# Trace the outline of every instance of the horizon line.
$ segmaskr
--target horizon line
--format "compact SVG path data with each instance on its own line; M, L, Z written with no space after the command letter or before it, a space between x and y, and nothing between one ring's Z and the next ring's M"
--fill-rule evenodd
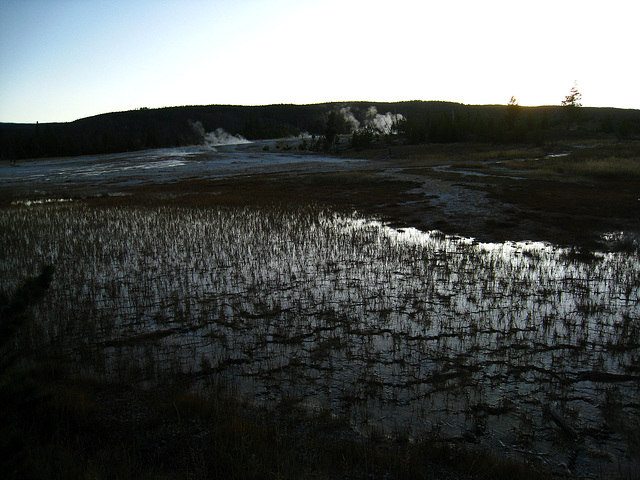
M332 104L343 105L359 103L376 105L377 104L429 103L441 103L475 107L508 107L508 104L494 103L477 104L473 103L466 103L448 100L422 100L415 99L411 100L387 101L351 100L353 101L332 101L305 103L284 103L244 104L221 103L203 104L190 104L156 107L148 107L144 106L127 110L116 110L94 114L65 121L26 122L0 121L0 124L29 125L46 124L64 124L106 115L152 110L158 110L180 108L215 107L241 107L254 108L277 106L298 106L302 107L307 106L334 105ZM590 109L631 110L635 110L640 111L640 108L604 106L596 106L582 105L578 108ZM567 107L559 104L535 105L524 105L516 104L517 107L526 108L565 108Z

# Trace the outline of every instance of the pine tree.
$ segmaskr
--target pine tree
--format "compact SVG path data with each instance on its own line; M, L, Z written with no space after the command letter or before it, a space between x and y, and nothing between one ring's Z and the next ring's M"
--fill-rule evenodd
M580 102L582 95L579 91L577 85L577 81L575 81L573 86L571 89L570 94L566 96L562 102L562 106L571 107L579 107L583 105Z

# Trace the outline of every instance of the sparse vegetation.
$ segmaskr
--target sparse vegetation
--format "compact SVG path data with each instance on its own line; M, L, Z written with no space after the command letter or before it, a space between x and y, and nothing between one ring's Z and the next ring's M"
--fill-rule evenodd
M586 160L578 161L570 157L563 161L556 161L552 167L555 172L581 177L609 178L626 177L631 177L640 178L640 158L622 158L614 156L609 157L585 159Z
M562 176L566 178L578 180L586 178L595 179L640 178L640 144L627 143L625 144L605 144L589 146L558 155L553 155L527 162L520 162L520 166L537 171L542 176ZM516 162L510 161L509 165L513 167L519 166Z
M471 448L454 445L481 439L492 421L508 418L516 423L520 442L540 448L555 437L545 439L544 402L559 402L565 415L579 411L581 403L570 400L592 394L595 405L603 392L582 390L581 380L616 382L618 405L630 405L638 390L633 353L640 340L635 307L640 291L636 256L626 254L577 256L548 246L509 244L488 247L460 238L391 230L376 222L313 205L230 206L224 198L201 203L156 197L113 198L4 208L0 216L5 248L0 261L5 287L15 286L42 262L55 263L58 272L45 299L15 339L25 368L53 373L38 377L54 399L41 408L63 428L54 436L38 428L29 430L42 469L53 469L51 476L167 476L258 478L271 475L289 479L316 472L317 477L387 475L397 478L429 478L433 464L481 477L508 478L517 471L538 479L538 473L521 463L529 456L519 453L520 463L493 459ZM618 377L574 375L602 362ZM598 443L597 426L577 424L579 431ZM111 433L95 446L93 424ZM497 385L514 387L496 398L492 395ZM348 425L356 425L366 437L355 436ZM596 461L584 451L579 462Z

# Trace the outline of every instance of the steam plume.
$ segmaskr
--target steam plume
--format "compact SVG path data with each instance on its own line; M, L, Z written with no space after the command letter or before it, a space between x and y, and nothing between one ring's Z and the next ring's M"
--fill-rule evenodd
M371 106L368 110L365 119L365 125L371 128L372 130L377 131L383 134L387 134L391 133L396 123L404 118L402 114L392 114L390 111L383 115L379 114L375 106Z
M210 147L213 147L225 145L232 145L253 143L240 135L233 135L227 132L223 128L218 128L212 132L206 133L201 121L196 121L191 124L191 126L202 138L205 144Z
M208 145L213 146L229 145L244 144L253 143L240 135L232 135L225 131L221 128L217 128L214 132L210 132L205 135L205 141Z
M360 127L360 121L357 120L351 111L351 107L344 107L340 109L339 114L342 116L352 132L357 131Z

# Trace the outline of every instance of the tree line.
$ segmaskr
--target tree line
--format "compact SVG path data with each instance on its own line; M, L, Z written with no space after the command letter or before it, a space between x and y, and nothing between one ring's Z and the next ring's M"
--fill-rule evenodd
M611 136L629 138L640 136L640 110L567 106L522 107L514 100L507 105L468 105L456 103L415 101L392 103L358 102L298 105L241 106L219 105L171 107L156 109L142 109L104 114L65 123L20 124L0 123L0 158L5 160L110 153L192 145L204 142L202 129L193 128L197 121L207 133L221 127L233 135L241 135L250 140L296 136L303 133L316 137L314 144L319 149L330 150L337 136L350 135L353 148L365 148L381 137L396 136L408 143L446 143L471 141L498 143L541 143L572 139ZM381 130L376 120L394 119Z

